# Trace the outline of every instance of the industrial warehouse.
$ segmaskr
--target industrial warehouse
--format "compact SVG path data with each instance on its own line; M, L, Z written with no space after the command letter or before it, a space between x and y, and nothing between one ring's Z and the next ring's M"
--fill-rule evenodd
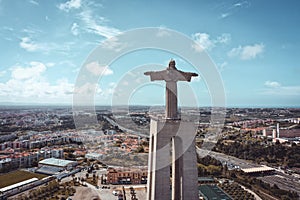
M39 167L37 171L35 172L49 175L53 175L65 170L72 170L77 164L77 162L75 161L52 158L48 158L50 159L45 159L39 162L38 165Z

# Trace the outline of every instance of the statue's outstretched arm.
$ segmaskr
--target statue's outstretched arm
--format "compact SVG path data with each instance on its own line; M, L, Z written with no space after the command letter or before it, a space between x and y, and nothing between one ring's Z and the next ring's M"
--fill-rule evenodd
M158 80L165 80L165 70L161 71L152 71L146 72L143 74L148 76L149 75L151 79L151 81Z
M180 71L178 70L179 71L181 75L178 79L178 81L186 81L190 82L192 77L194 77L192 76L196 77L199 75L197 73L185 72Z

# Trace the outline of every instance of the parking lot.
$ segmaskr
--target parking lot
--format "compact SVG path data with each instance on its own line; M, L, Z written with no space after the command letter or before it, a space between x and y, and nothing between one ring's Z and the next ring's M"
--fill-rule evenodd
M78 200L87 199L96 200L100 198L102 200L118 200L118 195L119 193L123 194L123 188L122 190L123 185L101 185L99 180L98 185L98 187L94 187L96 186L86 183L87 187L80 186L74 187L76 188L76 192L75 196L72 197L73 200ZM124 185L125 195L126 195L126 199L131 199L133 194L139 200L140 200L146 199L146 185ZM75 177L81 178L81 177L85 178L87 172L88 171L84 170L75 174ZM96 170L96 174L100 177L102 174L106 174L106 169L99 169L101 170ZM73 179L71 176L64 178L63 177L62 182L72 181L71 180ZM131 189L130 191L130 187L133 187L134 192L133 193Z
M257 179L260 179L272 185L276 184L279 188L289 191L289 190L297 192L300 196L300 180L295 180L297 179L292 177L294 176L287 175L279 172L276 173L278 174L267 176L260 177Z

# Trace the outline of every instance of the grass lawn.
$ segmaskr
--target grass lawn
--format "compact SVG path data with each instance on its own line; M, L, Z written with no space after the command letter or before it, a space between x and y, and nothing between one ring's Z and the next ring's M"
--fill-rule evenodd
M6 174L0 175L0 188L2 188L19 182L33 178L36 178L41 179L48 176L45 175L39 174L38 174L25 171L18 170L16 171L10 172Z

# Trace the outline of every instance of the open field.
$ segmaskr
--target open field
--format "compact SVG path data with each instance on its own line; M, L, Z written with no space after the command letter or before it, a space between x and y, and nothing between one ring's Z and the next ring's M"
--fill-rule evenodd
M148 158L148 154L146 153L136 153L138 154L128 155L110 155L103 159L103 162L108 165L121 166L125 167L138 166L147 166Z
M28 179L35 178L41 179L48 176L44 175L38 174L25 171L18 170L6 174L0 175L0 188L1 188L17 183Z

